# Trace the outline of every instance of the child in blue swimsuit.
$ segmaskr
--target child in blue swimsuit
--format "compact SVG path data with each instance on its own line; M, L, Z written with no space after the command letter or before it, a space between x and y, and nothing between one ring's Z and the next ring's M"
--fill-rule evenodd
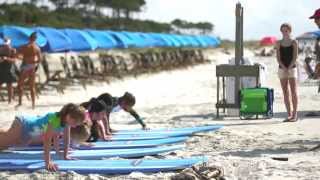
M58 169L57 165L52 162L50 158L50 154L51 144L52 141L57 143L60 135L63 134L64 140L64 159L69 160L68 152L70 141L70 128L79 126L79 125L83 124L85 117L85 110L79 106L71 103L69 103L62 108L59 112L49 113L43 116L34 117L22 116L17 116L13 122L9 130L0 133L0 149L6 149L12 146L28 145L35 140L42 139L43 144L44 148L44 156L46 169L51 171L55 171Z

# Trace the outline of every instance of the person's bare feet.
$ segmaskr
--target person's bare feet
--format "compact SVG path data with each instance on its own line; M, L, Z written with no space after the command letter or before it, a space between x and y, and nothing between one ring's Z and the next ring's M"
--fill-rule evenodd
M289 118L289 117L282 122L294 122L298 121L298 116L296 115L294 116Z

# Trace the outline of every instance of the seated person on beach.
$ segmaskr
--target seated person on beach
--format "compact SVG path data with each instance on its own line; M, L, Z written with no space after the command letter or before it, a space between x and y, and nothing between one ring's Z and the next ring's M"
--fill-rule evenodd
M63 134L64 140L64 151L63 155L64 159L69 160L68 154L70 139L70 128L82 125L85 119L85 110L79 106L69 103L62 107L62 109L58 112L51 112L46 114L42 116L16 116L16 117L11 126L7 131L0 131L0 150L6 149L13 146L24 146L32 144L38 144L41 139L44 147L44 154L45 166L47 170L53 171L57 171L58 168L57 165L52 162L50 157L51 143L53 141L55 145L57 153L60 154L58 144L58 140L62 133Z
M107 115L106 108L107 110L107 105L101 100L94 98L92 98L89 102L85 102L80 105L86 109L86 122L83 126L89 127L90 129L90 137L88 137L87 141L91 142L95 142L96 141L100 138L104 140L108 140L112 137L106 133L106 129L105 124L103 121Z
M125 92L125 93L123 96L119 97L114 97L107 93L102 94L96 98L103 101L104 101L107 107L106 112L107 113L105 119L104 117L104 121L106 129L106 133L109 135L111 135L112 129L111 131L109 120L110 113L119 111L123 109L125 111L131 114L135 119L142 127L144 130L148 129L146 125L138 114L133 108L133 105L134 107L136 101L134 96L130 93L129 92Z
M7 87L8 97L8 103L10 104L13 97L13 88L12 83L16 82L17 80L17 74L16 67L14 63L15 61L15 57L16 51L15 49L11 47L11 40L7 38L4 38L4 45L0 46L0 88L1 88L3 83L6 83Z
M40 48L39 48L36 43L37 35L35 32L30 35L29 39L29 43L18 48L18 55L22 55L22 63L20 69L20 74L18 82L19 96L19 102L18 106L22 105L22 99L24 83L27 79L29 84L30 88L32 104L32 108L35 108L35 98L36 90L35 86L36 86L35 82L35 78L36 72L38 65L41 61L42 55L41 57L41 52Z

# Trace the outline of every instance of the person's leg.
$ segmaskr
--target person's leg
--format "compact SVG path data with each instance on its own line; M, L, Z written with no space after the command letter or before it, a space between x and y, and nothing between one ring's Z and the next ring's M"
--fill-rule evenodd
M310 64L310 63L312 59L313 58L307 57L305 59L305 69L308 75L308 77L314 77L314 73L315 73L312 68Z
M0 82L0 92L2 89L2 82ZM1 98L4 98L2 96L1 94Z
M35 85L36 87L35 80L35 74L33 71L31 74L30 72L29 85L31 95L32 107L34 110L35 106L35 99L36 89Z
M108 117L106 117L102 120L105 128L106 134L107 135L112 135L111 130L111 129L109 121L109 115L106 116Z
M22 71L19 77L18 82L18 90L19 94L18 92L19 98L19 102L18 106L22 105L22 99L23 93L24 83L28 76L28 73L26 71Z
M19 120L14 120L10 128L6 131L0 131L0 150L6 149L10 147L11 146L15 145L19 145L20 144L22 140L21 141L22 133L22 125Z
M297 106L298 102L297 91L296 78L289 78L289 82L291 94L292 101L293 107L292 115L292 119L295 120L297 119Z
M8 97L8 102L10 105L12 98L13 94L13 90L12 83L7 83L7 87Z
M287 78L283 78L281 79L280 79L282 90L283 91L284 101L288 115L288 119L290 119L292 115L291 112L290 101L289 97L288 84L288 80Z

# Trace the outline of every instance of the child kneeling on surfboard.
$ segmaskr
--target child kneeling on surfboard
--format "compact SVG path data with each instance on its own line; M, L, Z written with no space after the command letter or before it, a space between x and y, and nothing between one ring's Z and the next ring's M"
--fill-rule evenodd
M91 98L90 102L85 102L80 105L86 109L86 118L85 122L82 126L77 129L79 130L75 129L73 131L73 135L77 137L76 133L83 132L84 132L84 128L90 128L90 134L86 141L90 142L94 142L98 140L100 138L104 140L110 140L111 136L106 133L106 129L105 125L104 120L107 115L107 105L101 100L95 98ZM83 135L83 133L78 135L79 136L84 136L79 138L81 139L85 138L85 132Z
M59 137L63 132L64 142L64 154L63 152L64 159L69 160L68 153L70 141L70 128L82 125L85 119L85 110L79 106L71 103L69 103L62 107L62 109L58 112L54 112L48 113L42 116L17 116L13 122L9 130L0 133L0 149L6 149L12 146L22 146L31 144L39 141L37 140L42 139L43 144L44 148L44 156L46 169L52 171L58 171L58 166L52 162L50 156L51 142L53 141L57 146Z
M87 146L93 145L85 142L95 142L99 139L110 140L111 136L111 129L109 123L109 119L110 113L118 111L122 109L134 116L137 121L141 124L143 129L147 129L146 124L142 120L142 119L136 112L132 107L135 105L135 97L130 93L126 92L123 96L119 97L113 97L107 93L102 94L96 98L91 98L90 101L80 104L87 110L86 115L86 120L84 124L75 128L71 128L71 136L75 143L83 145L89 145Z
M108 93L104 93L98 96L97 99L102 100L107 106L106 113L107 111L106 117L105 115L104 121L106 129L106 133L109 135L111 135L111 130L109 121L110 113L115 112L122 110L123 110L131 114L135 119L142 127L142 129L148 129L146 125L138 114L133 108L136 102L135 96L132 94L128 92L125 92L123 96L119 97L114 97L112 96Z

